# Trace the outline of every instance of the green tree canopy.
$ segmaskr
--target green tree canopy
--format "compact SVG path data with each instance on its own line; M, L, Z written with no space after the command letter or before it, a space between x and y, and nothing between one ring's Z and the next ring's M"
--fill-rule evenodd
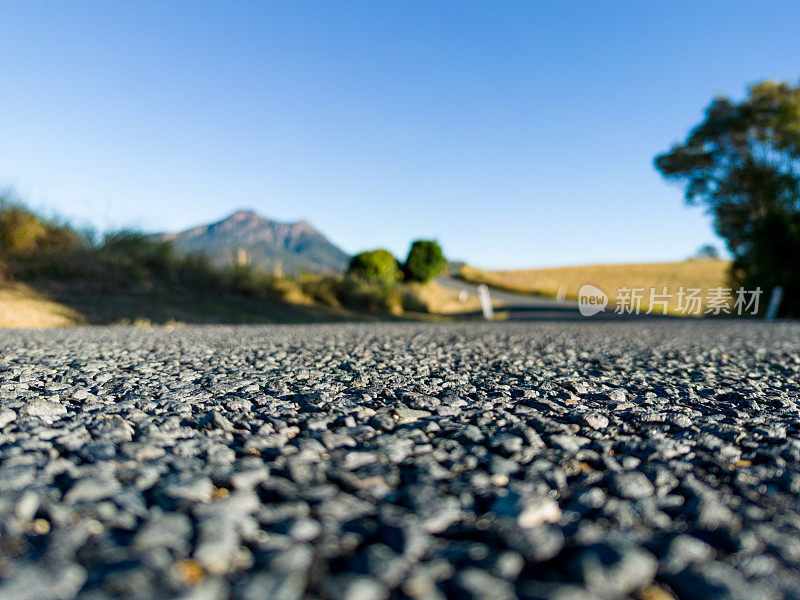
M772 81L765 81L750 87L746 98L738 103L724 97L717 97L706 110L705 119L692 130L685 141L655 158L655 165L664 177L684 183L686 202L691 205L705 205L713 216L716 231L723 238L734 257L732 275L734 284L752 288L758 286L766 290L777 285L784 286L784 314L800 315L800 214L800 87Z
M397 261L389 251L382 249L362 252L352 257L349 267L348 273L357 275L368 281L387 284L396 283L399 269Z
M427 282L439 275L447 267L447 262L438 243L434 241L418 240L412 243L409 253L404 266L404 270L407 278L414 281Z

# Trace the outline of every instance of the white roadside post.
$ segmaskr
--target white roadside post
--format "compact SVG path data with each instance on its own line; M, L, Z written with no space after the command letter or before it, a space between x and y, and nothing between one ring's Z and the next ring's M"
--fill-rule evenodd
M774 320L776 316L782 299L783 291L782 286L776 286L772 291L767 309L765 315L765 320L770 321Z
M477 288L483 314L485 320L493 320L494 316L494 313L490 296L488 287L484 284L480 284Z

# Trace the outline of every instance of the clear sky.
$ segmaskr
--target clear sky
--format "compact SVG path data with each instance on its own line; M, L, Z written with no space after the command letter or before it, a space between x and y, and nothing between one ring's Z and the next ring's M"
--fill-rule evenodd
M716 93L742 98L747 84L769 77L796 82L800 76L800 2L509 2L367 1L281 2L0 2L0 186L10 186L37 208L101 228L132 226L150 231L177 230L218 219L241 207L281 220L307 219L348 252L383 246L402 256L413 238L438 238L448 255L488 268L681 259L706 242L718 242L703 211L683 206L681 189L663 182L652 166L652 157L683 137Z

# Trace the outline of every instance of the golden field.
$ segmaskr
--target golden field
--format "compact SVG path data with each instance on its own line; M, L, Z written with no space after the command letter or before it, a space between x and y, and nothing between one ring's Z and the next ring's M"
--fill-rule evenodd
M667 311L672 314L679 314L677 295L680 288L698 288L702 290L700 295L705 299L709 289L728 286L729 261L712 259L693 259L676 262L592 265L533 269L490 271L464 266L458 276L473 283L481 283L515 292L553 297L557 297L560 292L566 299L577 299L579 287L587 283L602 289L609 297L610 304L614 305L618 296L617 291L623 288L644 288L642 310L648 309L650 289L655 289L659 294L665 286L668 294L672 294Z

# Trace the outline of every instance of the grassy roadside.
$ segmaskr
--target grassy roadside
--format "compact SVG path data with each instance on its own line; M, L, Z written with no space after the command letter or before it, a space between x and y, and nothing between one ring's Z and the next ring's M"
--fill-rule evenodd
M88 282L40 280L31 283L13 282L0 282L0 328L36 328L61 327L88 324L120 324L139 325L164 324L214 324L305 323L400 319L423 320L447 320L454 314L476 312L479 308L475 297L461 303L457 292L433 283L399 285L389 293L397 302L394 310L387 310L385 302L386 291L366 286L370 296L363 290L358 309L348 308L332 296L326 296L322 292L345 279L337 276L305 276L301 278L280 278L271 290L272 298L254 297L223 291L188 291L179 289L111 290Z

